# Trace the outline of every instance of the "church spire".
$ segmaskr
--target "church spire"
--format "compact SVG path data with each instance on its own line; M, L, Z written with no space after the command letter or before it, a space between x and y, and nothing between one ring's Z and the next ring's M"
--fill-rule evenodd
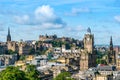
M8 26L8 35L10 35L10 28Z
M112 35L110 38L110 50L113 50L113 46Z
M8 33L7 38L7 42L10 41L11 41L10 29L9 27L8 29Z

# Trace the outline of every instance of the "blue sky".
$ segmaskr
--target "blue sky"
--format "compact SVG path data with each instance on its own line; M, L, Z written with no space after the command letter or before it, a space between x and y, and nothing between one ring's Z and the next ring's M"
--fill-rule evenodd
M87 28L90 27L95 37L95 44L109 44L110 38L110 36L113 36L113 43L117 45L119 45L120 43L120 37L119 33L120 27L120 0L73 0L0 0L0 37L1 35L0 41L6 41L7 30L9 26L11 30L12 40L17 41L21 40L19 39L28 40L38 40L39 35L50 34L50 35L55 34L56 34L60 37L63 36L72 37L77 39L82 40L86 31Z

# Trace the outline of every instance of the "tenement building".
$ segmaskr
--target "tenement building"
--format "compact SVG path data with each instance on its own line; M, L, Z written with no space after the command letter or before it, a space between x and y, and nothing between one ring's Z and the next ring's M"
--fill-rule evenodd
M16 60L17 62L17 54L13 54L15 55L0 55L0 67L3 66L13 65L15 62Z
M116 55L116 66L119 71L120 69L120 48L118 46L118 51L115 51Z
M18 46L19 46L19 52L18 50L20 56L21 55L28 55L30 51L31 48L32 50L32 45L28 44L24 42L20 42Z

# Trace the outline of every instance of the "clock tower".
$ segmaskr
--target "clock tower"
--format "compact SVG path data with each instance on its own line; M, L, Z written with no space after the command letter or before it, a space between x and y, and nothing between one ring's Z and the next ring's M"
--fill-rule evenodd
M89 28L88 27L87 32L85 35L83 40L84 44L84 48L81 52L80 63L80 70L86 70L90 68L91 67L95 67L96 65L96 51L94 49L94 36L95 35L91 34L91 29Z
M93 52L94 44L94 36L95 35L91 34L91 29L89 28L88 27L87 32L84 37L84 49L85 49L89 52L87 53L92 53Z

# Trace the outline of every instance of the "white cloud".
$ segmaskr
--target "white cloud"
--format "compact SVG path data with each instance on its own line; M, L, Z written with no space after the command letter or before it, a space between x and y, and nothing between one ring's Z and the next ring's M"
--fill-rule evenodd
M56 28L62 28L64 26L62 24L58 24L48 23L44 23L40 26L42 26L47 29L56 29L54 28L58 29Z
M39 7L35 10L35 16L37 20L45 21L49 21L55 19L56 17L55 13L54 15L54 10L48 5L45 6L44 4L43 6Z
M15 21L17 24L28 25L36 26L41 29L53 29L62 28L66 26L66 25L65 21L64 23L62 19L57 16L54 12L53 8L52 8L48 5L44 5L39 7L34 11L33 16L31 15L30 17L30 15L16 16L15 15L15 19L14 17Z
M91 11L87 8L73 8L72 11L72 13L76 14L79 13L83 12L87 12Z
M120 22L120 16L114 16L114 19L118 22Z
M4 24L2 23L0 23L0 31L4 31Z
M21 16L14 16L14 18L16 22L17 23L22 24L26 24L27 23L28 25L29 19L30 19L28 15L25 15Z
M86 30L83 26L79 25L79 26L74 27L76 28L72 27L68 27L67 30L71 32L74 32L72 31L76 32L85 31Z
M49 23L43 23L39 25L37 25L32 27L32 29L38 30L41 29L58 29L63 28L63 24L59 24Z
M90 9L88 8L72 8L71 12L67 13L66 14L66 15L75 16L80 14L81 13L86 13L90 12Z
M79 3L85 0L61 0L63 1L59 0L52 0L48 3L50 3L54 5L61 5L72 4Z

